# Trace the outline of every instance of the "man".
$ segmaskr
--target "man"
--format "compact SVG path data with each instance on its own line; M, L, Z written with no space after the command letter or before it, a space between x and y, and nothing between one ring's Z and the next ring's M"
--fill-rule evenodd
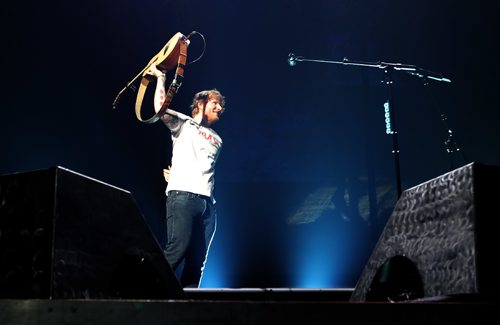
M164 170L164 176L168 182L167 191L167 236L164 251L167 260L174 271L184 262L183 270L180 278L181 286L186 287L198 287L201 281L202 273L216 226L216 214L214 194L214 167L222 145L221 137L210 127L213 123L217 122L224 111L224 98L218 90L214 89L199 92L194 96L191 106L192 118L170 109L160 118L171 131L173 145L172 150L172 163L168 170ZM159 111L165 99L165 76L154 64L148 69L147 74L157 77L157 82L154 101L155 111Z

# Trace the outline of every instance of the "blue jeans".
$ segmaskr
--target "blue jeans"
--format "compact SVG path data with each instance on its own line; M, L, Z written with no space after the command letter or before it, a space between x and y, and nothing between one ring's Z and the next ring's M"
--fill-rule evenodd
M164 251L167 261L175 272L180 265L184 260L184 265L180 279L182 287L198 287L201 280L202 274L206 261L210 245L216 229L216 210L209 198L188 192L180 191L169 191L167 198L167 220L166 218L167 236L166 245Z

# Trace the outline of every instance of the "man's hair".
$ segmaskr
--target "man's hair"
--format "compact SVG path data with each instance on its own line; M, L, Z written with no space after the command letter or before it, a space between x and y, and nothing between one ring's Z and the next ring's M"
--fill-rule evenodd
M199 110L198 107L198 103L202 102L204 107L210 99L215 98L219 101L220 104L224 111L225 105L225 98L218 90L214 88L215 89L201 91L195 94L193 98L192 104L190 105L192 117L193 117L197 114Z

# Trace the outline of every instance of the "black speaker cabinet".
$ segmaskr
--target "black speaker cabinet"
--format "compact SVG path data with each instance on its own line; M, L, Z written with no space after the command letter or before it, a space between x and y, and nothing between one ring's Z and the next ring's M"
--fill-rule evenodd
M500 167L472 163L404 191L398 201L368 261L363 270L351 297L350 301L396 301L463 297L459 299L476 297L480 299L497 300L500 293L500 274L497 270L497 259L500 254L500 220Z
M132 298L155 299L168 299L185 298L184 293L153 234L147 225L130 192L121 189L61 167L0 176L0 298L22 298L59 299L68 298L85 299Z

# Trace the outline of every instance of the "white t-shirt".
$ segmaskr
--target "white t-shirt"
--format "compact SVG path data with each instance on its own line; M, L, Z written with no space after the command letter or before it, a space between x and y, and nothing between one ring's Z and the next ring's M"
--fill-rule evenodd
M209 197L215 202L213 193L214 187L214 182L215 166L222 144L222 140L218 134L210 128L202 126L195 122L192 118L178 112L178 118L173 117L172 121L165 123L171 132L173 145L170 180L167 186L166 192L173 190L185 191L203 195Z

